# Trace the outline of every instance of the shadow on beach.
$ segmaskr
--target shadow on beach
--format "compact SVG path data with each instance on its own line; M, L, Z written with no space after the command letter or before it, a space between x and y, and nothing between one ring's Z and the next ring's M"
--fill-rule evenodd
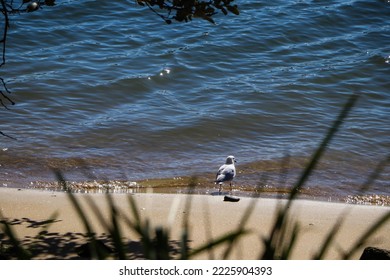
M0 220L2 224L6 223L12 226L23 226L27 228L42 229L36 236L25 236L19 245L28 249L28 253L31 259L60 260L80 260L84 259L88 260L93 258L92 254L89 247L90 245L88 234L79 232L71 232L63 233L47 231L46 226L52 223L61 222L61 220L34 220L27 218L21 219L4 219ZM112 258L116 260L117 256L112 243L112 237L104 233L95 236L99 249L108 259ZM127 240L122 243L126 252L126 259L146 259L143 252L142 241ZM12 241L8 239L4 233L0 233L0 259L17 259L18 253L12 245ZM169 256L174 259L179 255L180 249L180 241L169 240Z

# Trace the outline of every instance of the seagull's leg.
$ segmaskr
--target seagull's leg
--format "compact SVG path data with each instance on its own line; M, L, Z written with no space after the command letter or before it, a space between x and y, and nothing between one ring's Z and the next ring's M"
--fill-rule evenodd
M223 183L219 183L219 194L221 194L222 184Z
M232 195L232 183L230 181L230 192Z

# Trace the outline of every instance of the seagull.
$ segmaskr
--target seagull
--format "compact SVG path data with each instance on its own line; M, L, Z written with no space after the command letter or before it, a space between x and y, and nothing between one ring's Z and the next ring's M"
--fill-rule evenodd
M224 182L228 182L230 183L230 187L232 187L232 183L231 183L233 179L236 175L236 171L234 163L236 162L234 156L228 156L225 163L219 169L216 175L216 177L215 184L219 184L219 192L221 192L222 184Z

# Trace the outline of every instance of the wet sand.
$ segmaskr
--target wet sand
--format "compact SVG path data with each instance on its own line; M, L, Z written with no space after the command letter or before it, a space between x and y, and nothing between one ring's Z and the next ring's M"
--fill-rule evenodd
M248 207L255 206L245 226L250 232L237 242L228 259L258 259L263 250L262 238L269 234L277 208L287 201L274 199L241 197L239 202L223 202L223 196L174 194L142 193L144 194L113 194L112 197L117 207L123 211L124 215L131 216L128 197L132 196L142 219L150 221L152 227L159 226L170 228L170 235L173 249L178 248L184 219L188 217L190 230L190 248L196 248L238 228ZM2 219L9 222L17 235L26 245L35 245L35 258L78 259L76 249L83 241L83 235L86 231L66 193L49 191L7 188L0 188L0 206ZM344 218L333 244L324 259L341 259L341 251L348 251L351 247L368 228L381 217L390 212L390 207L358 205L305 200L295 200L290 211L292 219L299 223L300 229L296 245L290 258L300 260L311 259L318 250L328 234L340 217ZM109 217L108 205L105 194L75 194L76 198L80 201L86 215L93 226L93 230L101 240L107 239L107 232L100 222L101 217L88 206L87 197L94 202L105 218ZM390 220L368 239L368 243L363 246L373 246L390 249ZM141 258L139 237L122 224L122 233L126 238L131 258ZM225 247L221 246L196 256L197 259L222 259ZM358 259L363 251L362 246L351 258ZM44 222L51 218L55 220L51 223ZM42 230L45 235L37 236ZM172 257L179 256L173 251Z

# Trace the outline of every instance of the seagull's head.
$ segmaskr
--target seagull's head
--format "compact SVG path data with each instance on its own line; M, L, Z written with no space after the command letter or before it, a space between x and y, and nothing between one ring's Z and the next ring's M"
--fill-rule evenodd
M235 157L230 155L231 156L228 156L226 160L226 164L232 164L236 162Z

